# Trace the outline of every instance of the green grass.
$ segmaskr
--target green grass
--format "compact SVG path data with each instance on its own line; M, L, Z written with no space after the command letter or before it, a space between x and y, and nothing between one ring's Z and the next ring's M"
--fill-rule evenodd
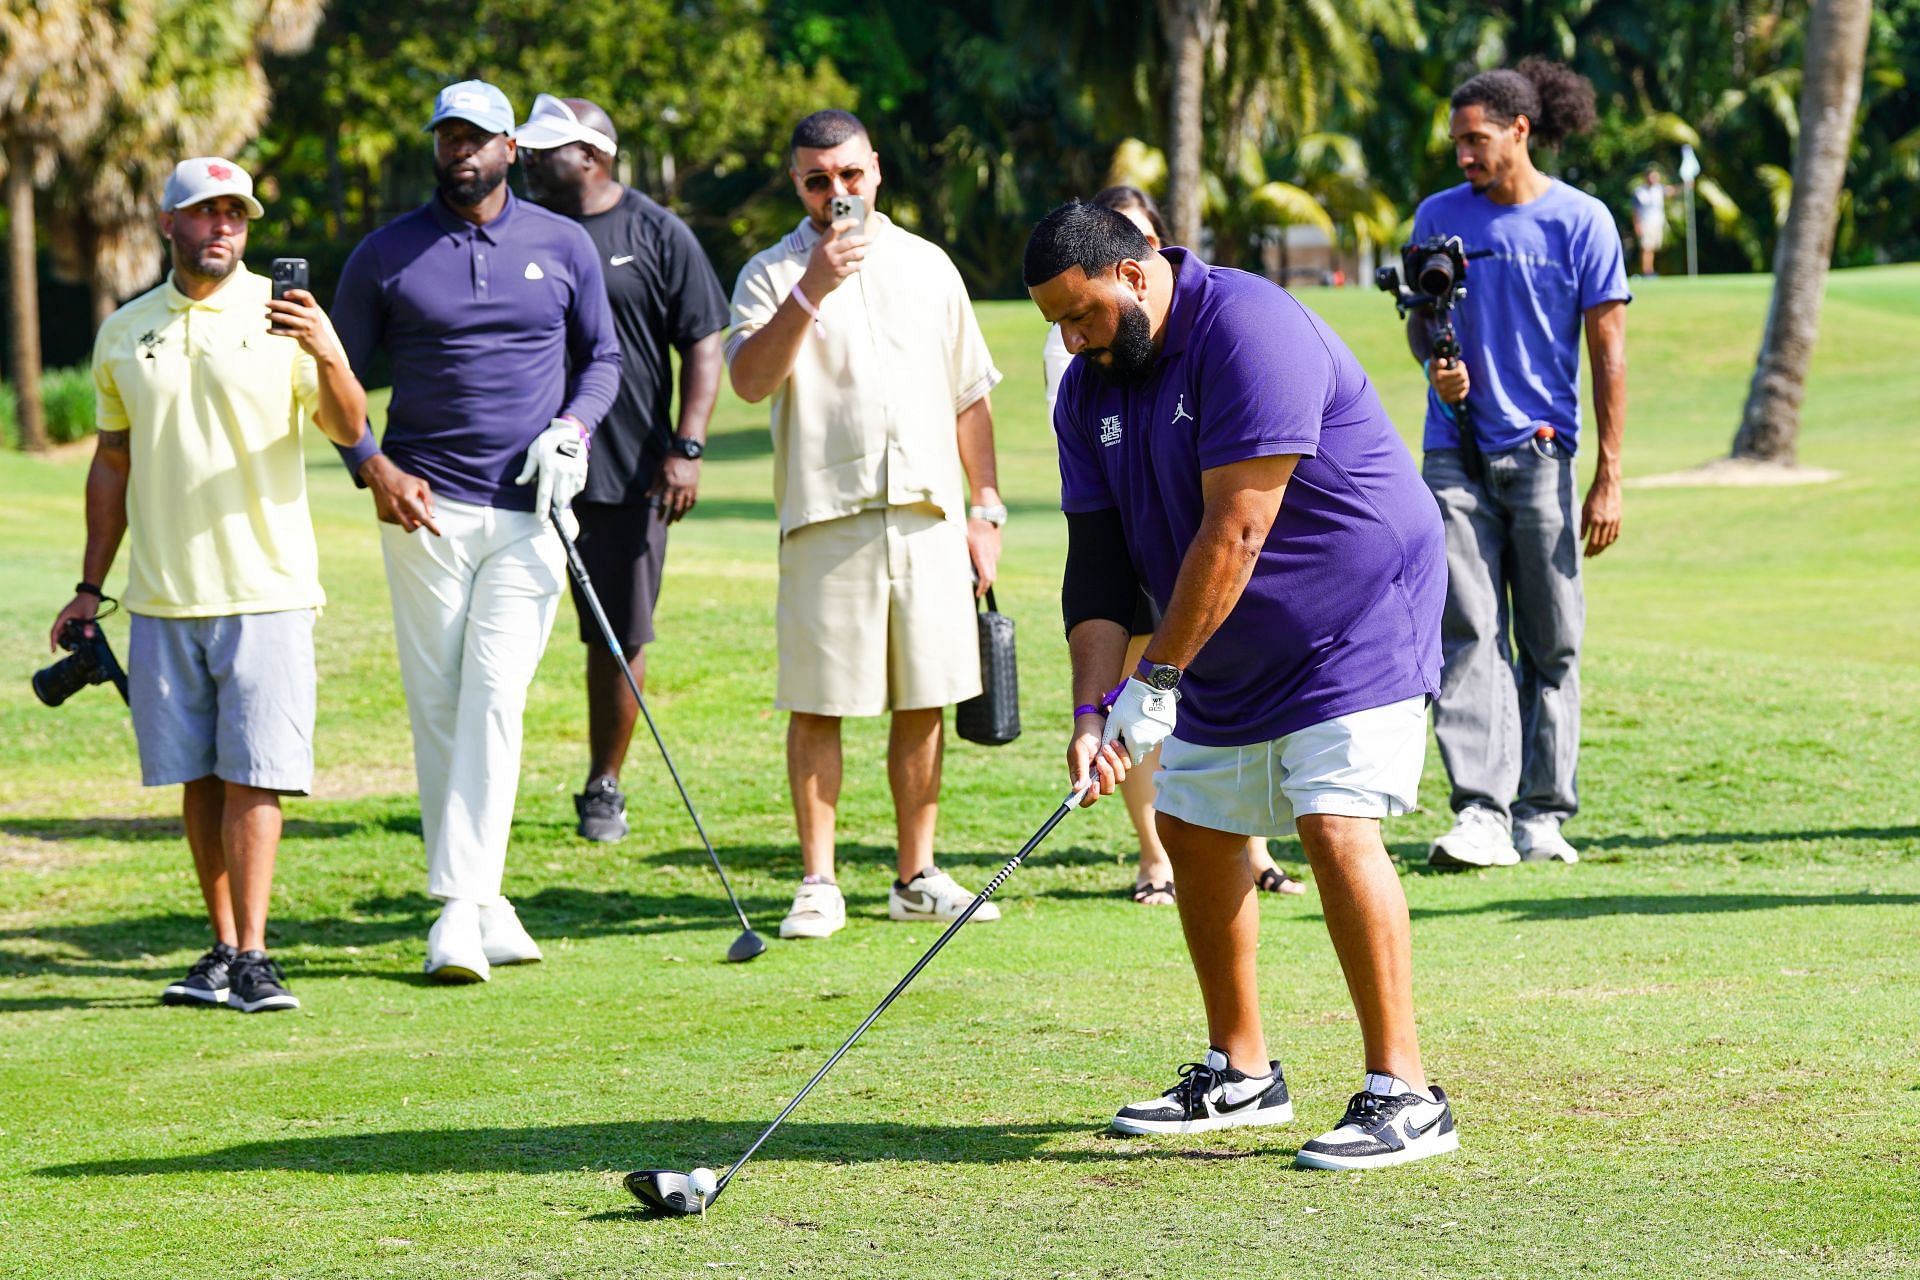
M877 721L851 727L842 832L852 924L831 944L779 944L746 968L718 963L734 932L662 770L644 742L628 768L637 833L614 848L575 841L568 798L584 769L579 649L566 616L533 691L508 889L550 958L478 989L432 990L416 974L430 918L382 574L367 502L318 449L311 474L330 605L321 626L320 778L315 799L290 803L272 930L304 1011L262 1019L165 1009L153 997L205 944L173 792L140 790L125 711L101 689L49 712L25 686L79 564L84 453L0 460L0 643L13 665L0 691L0 1274L39 1277L479 1277L751 1275L1897 1276L1920 1268L1920 804L1912 787L1920 751L1919 268L1833 276L1806 411L1803 457L1844 477L1801 490L1630 490L1623 541L1590 568L1581 866L1446 877L1424 874L1418 856L1445 823L1444 777L1430 760L1419 813L1388 826L1415 917L1418 997L1429 1068L1454 1092L1465 1145L1459 1156L1371 1176L1304 1175L1288 1168L1293 1146L1334 1119L1356 1079L1357 1036L1314 898L1269 905L1262 925L1266 1015L1302 1115L1282 1132L1161 1143L1103 1134L1114 1105L1154 1089L1204 1041L1176 918L1124 902L1132 843L1117 805L1073 817L1005 890L1006 920L960 938L827 1080L705 1222L640 1220L617 1181L627 1167L729 1161L927 944L934 931L884 922L891 834ZM772 698L774 538L763 413L723 401L700 510L673 538L649 699L757 924L771 934L797 872ZM1010 523L1001 604L1020 619L1026 736L1001 751L951 745L939 857L976 884L1042 819L1058 795L1066 682L1055 595L1063 546L1050 437L1038 411L1040 322L1028 307L995 303L981 313L1007 381L995 398ZM1768 301L1764 278L1648 282L1631 312L1629 475L1675 470L1725 452ZM1307 293L1356 348L1411 435L1421 392L1383 297Z

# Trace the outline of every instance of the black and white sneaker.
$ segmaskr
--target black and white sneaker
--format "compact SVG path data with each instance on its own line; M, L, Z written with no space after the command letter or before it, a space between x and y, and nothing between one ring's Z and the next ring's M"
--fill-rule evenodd
M1364 1169L1397 1165L1457 1150L1459 1143L1446 1093L1437 1085L1429 1084L1430 1095L1420 1094L1395 1077L1369 1073L1362 1091L1353 1095L1338 1127L1302 1145L1296 1156L1297 1166L1333 1170Z
M285 988L285 976L280 966L263 951L240 952L232 962L229 1006L243 1013L299 1009L301 1002Z
M1203 1061L1184 1064L1179 1068L1180 1081L1158 1098L1125 1106L1113 1118L1112 1127L1119 1132L1144 1135L1200 1133L1230 1127L1286 1124L1293 1119L1293 1109L1279 1061L1272 1061L1269 1075L1254 1078L1230 1067L1225 1052L1210 1047Z
M601 842L620 841L629 834L630 828L625 812L626 800L615 779L605 776L590 779L584 793L573 797L579 818L577 833L584 839Z
M229 973L236 956L235 948L223 942L217 943L193 964L184 978L167 986L161 996L163 1004L178 1006L217 1005L226 1003L229 997Z

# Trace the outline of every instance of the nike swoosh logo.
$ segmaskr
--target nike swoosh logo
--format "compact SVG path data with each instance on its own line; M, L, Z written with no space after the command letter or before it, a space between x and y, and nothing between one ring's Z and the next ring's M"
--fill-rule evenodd
M618 266L625 265L634 261L635 254L622 255L614 256L609 259L610 266Z
M1448 1113L1443 1109L1423 1126L1415 1124L1410 1116L1406 1119L1404 1127L1407 1140L1415 1141L1421 1138L1435 1127Z

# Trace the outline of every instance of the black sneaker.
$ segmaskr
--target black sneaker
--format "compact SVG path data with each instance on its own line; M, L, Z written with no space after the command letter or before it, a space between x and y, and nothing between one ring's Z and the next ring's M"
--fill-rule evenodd
M1429 1085L1430 1095L1417 1094L1395 1078L1369 1075L1366 1088L1352 1096L1342 1120L1335 1129L1302 1145L1295 1160L1302 1167L1333 1170L1364 1169L1397 1165L1457 1150L1459 1143L1446 1093L1437 1085Z
M229 972L236 956L234 948L222 941L217 943L193 964L184 978L166 987L161 996L163 1004L179 1006L198 1005L217 1005L226 1003L229 997Z
M1286 1124L1293 1119L1293 1110L1279 1061L1272 1061L1270 1077L1256 1078L1229 1067L1226 1054L1210 1047L1204 1062L1187 1063L1179 1067L1180 1081L1158 1098L1122 1107L1111 1123L1116 1131L1135 1134L1169 1134L1198 1133L1230 1127Z
M614 778L603 776L590 780L584 793L574 797L579 823L577 829L579 836L592 841L609 842L621 840L629 834L630 827L625 815L626 801Z
M285 976L280 966L263 951L247 951L236 956L232 964L229 1006L243 1013L299 1009L301 1002L285 988Z

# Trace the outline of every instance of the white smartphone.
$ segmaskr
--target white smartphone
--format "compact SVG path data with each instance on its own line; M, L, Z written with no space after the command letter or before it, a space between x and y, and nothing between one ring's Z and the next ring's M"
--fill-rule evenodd
M836 223L851 221L855 223L857 232L864 233L864 225L867 214L864 198L856 195L834 196L829 206L831 222Z

